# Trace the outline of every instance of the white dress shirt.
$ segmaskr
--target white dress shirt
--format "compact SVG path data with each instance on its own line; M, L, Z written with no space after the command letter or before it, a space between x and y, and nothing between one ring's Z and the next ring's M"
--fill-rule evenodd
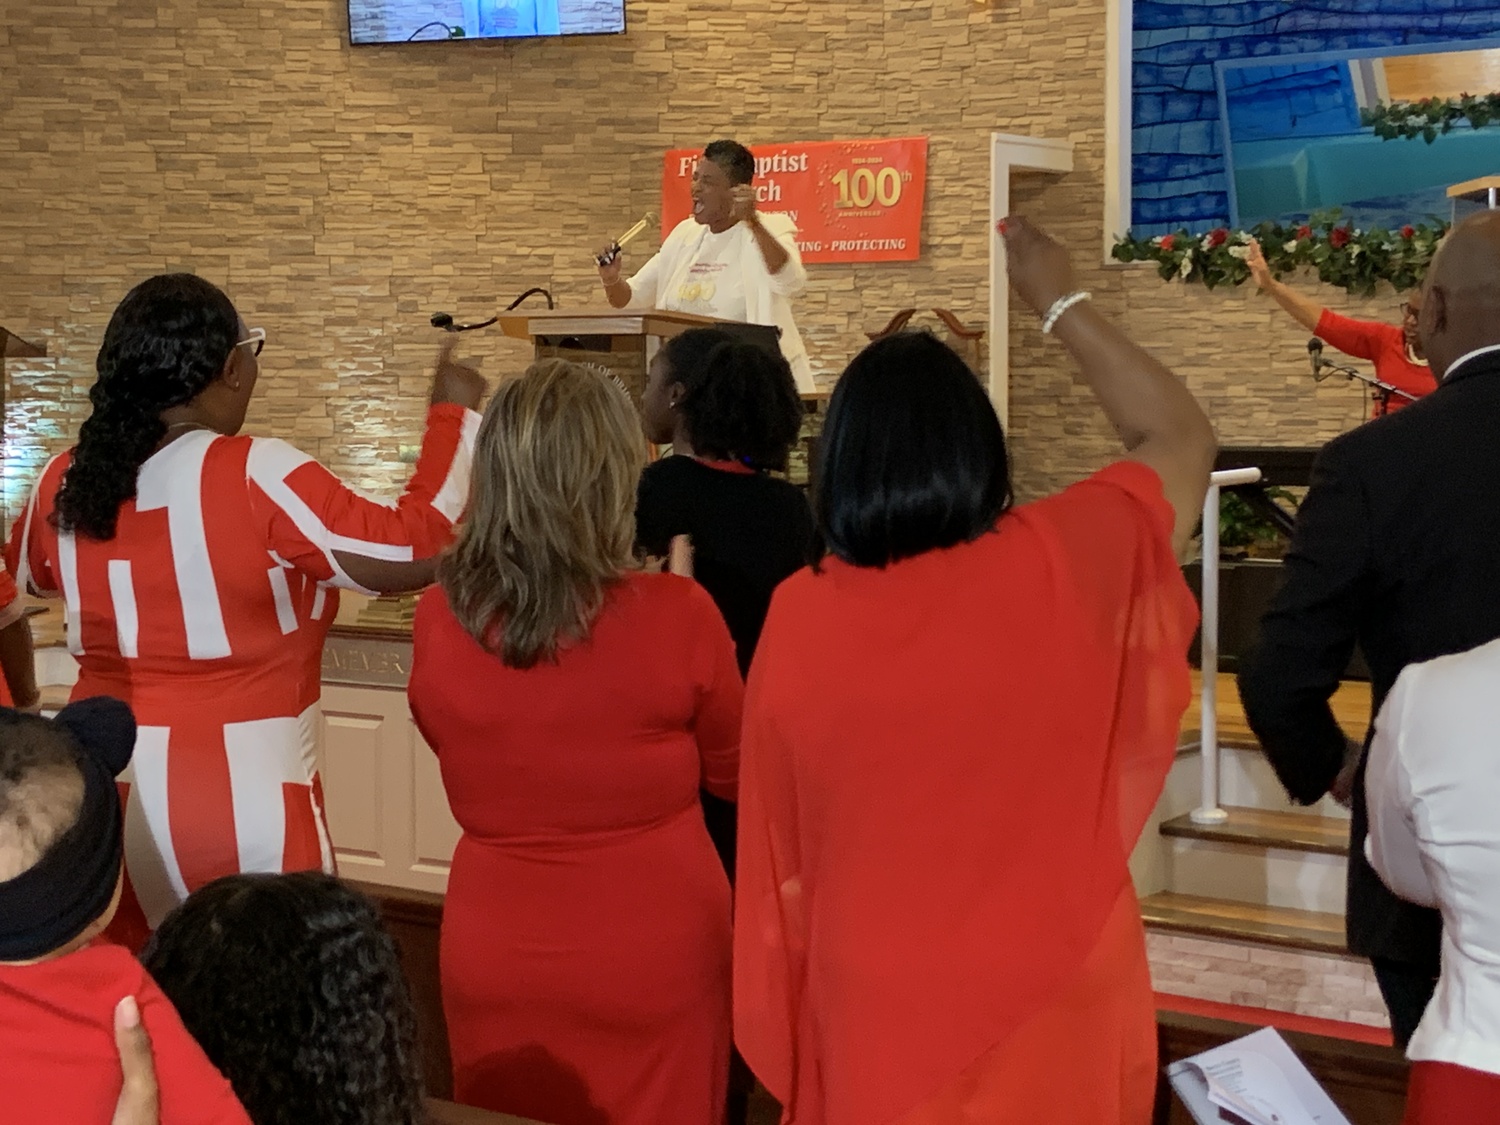
M1441 910L1444 924L1439 985L1408 1048L1409 1059L1447 1062L1500 1075L1500 640L1469 651L1406 667L1380 709L1365 771L1369 829L1364 849L1373 867L1390 889L1404 899Z

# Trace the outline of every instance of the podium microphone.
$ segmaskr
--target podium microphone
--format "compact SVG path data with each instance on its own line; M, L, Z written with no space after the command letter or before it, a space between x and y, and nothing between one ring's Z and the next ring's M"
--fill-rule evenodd
M1324 362L1322 355L1324 344L1320 338L1314 337L1308 341L1307 347L1312 373L1316 377L1320 375Z
M432 327L450 332L459 332L476 330L495 324L499 316L493 317L488 320L471 324L457 324L451 315L444 312L438 312L431 315L430 322Z

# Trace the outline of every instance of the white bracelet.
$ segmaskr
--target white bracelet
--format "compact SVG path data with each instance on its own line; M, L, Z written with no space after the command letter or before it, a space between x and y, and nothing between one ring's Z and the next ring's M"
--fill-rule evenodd
M1089 291L1075 291L1060 298L1051 305L1044 316L1041 330L1043 334L1050 334L1061 316L1069 309L1083 301L1090 300L1092 295Z

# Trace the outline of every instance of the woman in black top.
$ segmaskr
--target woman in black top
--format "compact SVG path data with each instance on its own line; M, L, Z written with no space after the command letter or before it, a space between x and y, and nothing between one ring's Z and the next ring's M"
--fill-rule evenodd
M803 410L787 361L756 345L740 342L718 329L694 329L667 341L652 363L641 403L647 437L656 444L672 443L674 455L650 465L642 475L637 498L637 544L647 554L665 556L672 537L686 534L692 541L694 575L715 600L735 641L741 673L746 675L775 586L807 563L815 525L802 491L768 472L785 468L788 453L799 432Z
M808 502L800 490L768 473L784 468L801 426L803 409L787 360L717 329L694 329L667 341L652 362L641 404L645 429L652 443L672 445L674 454L646 467L637 494L637 546L649 555L666 556L673 537L687 535L693 546L693 575L717 603L733 638L742 675L747 674L775 586L809 562L815 528ZM730 878L734 881L737 821L735 806L704 791L701 795L708 832ZM736 1051L730 1071L727 1125L743 1125L753 1078Z

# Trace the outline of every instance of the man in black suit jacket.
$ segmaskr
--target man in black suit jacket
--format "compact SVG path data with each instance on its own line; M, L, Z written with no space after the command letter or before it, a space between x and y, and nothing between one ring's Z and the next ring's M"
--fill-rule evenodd
M1463 651L1500 637L1500 212L1484 212L1459 225L1448 237L1429 269L1420 324L1424 350L1441 385L1435 392L1400 412L1366 424L1328 443L1318 456L1285 563L1285 584L1262 623L1259 641L1240 673L1239 686L1247 717L1286 790L1296 802L1312 803L1330 791L1353 800L1346 915L1349 949L1372 960L1399 1045L1407 1044L1431 996L1438 972L1441 926L1437 912L1400 901L1384 887L1365 858L1366 816L1362 756L1357 745L1344 770L1349 745L1328 704L1358 642L1371 671L1374 713L1405 665Z

